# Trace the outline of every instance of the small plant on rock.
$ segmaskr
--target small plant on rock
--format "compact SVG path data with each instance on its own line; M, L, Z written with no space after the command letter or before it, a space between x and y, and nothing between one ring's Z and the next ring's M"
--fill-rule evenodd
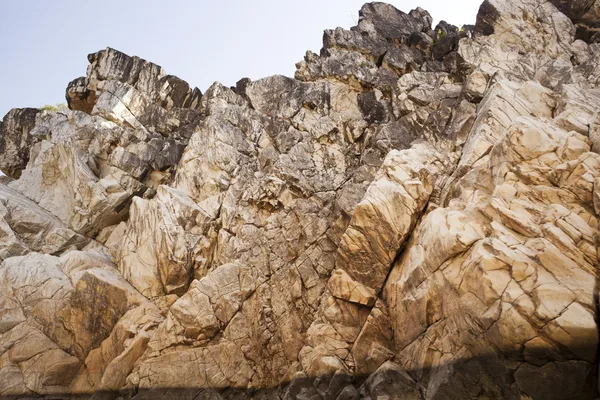
M65 111L69 109L65 103L58 103L55 105L49 105L49 104L42 106L44 107L39 108L44 111L54 112Z

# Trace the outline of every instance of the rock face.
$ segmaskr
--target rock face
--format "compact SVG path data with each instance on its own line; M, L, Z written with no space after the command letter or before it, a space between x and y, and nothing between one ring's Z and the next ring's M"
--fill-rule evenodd
M308 52L293 77L275 76L253 81L243 78L232 89L216 83L203 94L155 64L109 49L90 55L87 75L69 83L66 95L70 110L61 113L19 108L8 113L0 125L0 168L7 176L0 181L0 398L189 399L259 398L264 399L594 399L597 395L597 289L600 200L600 48L592 31L599 21L595 1L485 0L474 25L458 28L443 22L432 28L432 17L420 7L407 14L385 3L363 5L357 27L325 31L321 54Z

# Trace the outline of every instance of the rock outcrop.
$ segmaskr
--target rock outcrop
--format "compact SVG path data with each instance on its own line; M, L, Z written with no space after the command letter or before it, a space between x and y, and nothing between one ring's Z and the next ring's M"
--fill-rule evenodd
M419 8L405 13L383 2L363 5L357 27L325 31L320 55L308 51L293 77L275 76L254 81L242 79L231 89L215 82L204 94L156 65L110 48L88 56L88 73L67 86L68 111L11 110L0 125L0 169L8 176L0 182L0 398L189 399L259 398L264 399L596 399L598 356L597 290L600 201L600 48L593 31L599 22L594 1L485 0L474 25L457 28L443 21L434 28L428 12Z

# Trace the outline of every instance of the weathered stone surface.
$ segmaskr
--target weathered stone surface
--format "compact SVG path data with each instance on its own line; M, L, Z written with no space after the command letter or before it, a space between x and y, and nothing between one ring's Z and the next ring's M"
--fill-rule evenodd
M55 393L59 395L69 391L69 384L77 373L80 365L80 360L62 350L33 324L21 323L0 338L0 380L2 387L0 394L4 397L11 398L30 395L34 396L39 393L51 394Z
M419 39L415 36L427 31L431 30L432 19L428 12L419 8L407 14L388 4L377 2L365 4L360 11L360 17L358 25L350 30L340 28L325 31L323 41L323 50L319 56L308 51L303 62L297 64L296 78L305 81L311 81L321 78L338 79L353 85L357 84L368 87L373 86L388 89L393 86L399 75L418 69L430 52L431 39L423 38Z
M485 0L474 25L459 28L442 21L432 29L432 17L421 8L405 13L381 2L363 5L357 27L325 31L321 54L308 53L298 65L294 79L282 76L241 80L231 89L215 82L204 95L156 65L109 48L90 55L88 73L67 86L68 112L12 111L0 126L0 168L11 176L0 183L0 396L93 395L98 398L267 399L589 399L596 398L598 333L595 294L597 290L600 196L600 46L592 44L598 9L593 1Z
M67 91L89 92L84 99L74 100L70 108L77 109L77 104L81 104L81 111L43 112L34 118L38 111L34 110L25 115L17 110L9 113L3 127L6 131L2 136L7 147L6 156L19 159L6 167L8 173L21 178L9 183L12 188L33 200L65 223L76 232L93 237L103 228L118 223L127 217L130 201L135 196L151 197L159 184L169 180L174 166L178 163L187 142L200 118L196 110L182 107L198 103L186 83L164 73L161 68L136 57L132 58L109 48L91 57L93 61L88 70L88 77L74 81ZM23 174L17 162L28 165ZM126 71L118 68L133 68Z
M576 37L590 43L598 43L600 40L600 22L598 18L600 15L600 4L595 0L576 0L572 1L560 0L550 0L558 9L571 19L577 28Z
M96 102L96 91L86 87L86 77L80 77L70 82L67 87L66 92L66 99L69 108L73 110L79 110L89 114L91 113Z
M2 154L2 159L0 162L0 170L5 174L13 178L18 178L29 160L29 151L32 145L38 140L30 135L30 131L34 128L37 116L41 111L33 108L26 108L24 109L14 109L5 115L0 125L0 151Z
M167 109L176 108L195 108L200 97L198 89L193 89L184 81L172 75L167 75L161 67L135 56L131 57L114 49L108 48L87 56L90 63L86 80L86 84L90 90L99 90L99 83L103 81L112 81L124 83L132 86L139 91L148 95L151 101Z
M8 258L0 264L0 316L0 353L8 355L1 370L3 395L65 393L79 390L76 384L71 390L73 382L84 380L80 367L88 352L99 346L118 320L129 309L149 303L120 276L104 253L71 251L59 258L32 252L25 256ZM117 388L122 386L132 366L127 369L122 362L120 368L126 369L117 380ZM129 336L121 335L114 347L119 348ZM110 361L110 351L104 350L102 361ZM90 353L86 361L88 365L95 356ZM127 314L119 323L124 324ZM94 385L84 388L92 389ZM113 371L111 376L118 375Z
M123 276L137 288L141 293L150 298L174 293L180 295L184 293L195 274L202 276L210 264L216 235L214 221L218 215L220 206L218 199L209 199L197 204L185 194L165 186L160 186L153 200L134 199L127 224L114 230L108 240L114 243L114 257Z
M352 219L339 244L336 268L346 271L353 278L361 284L376 291L380 290L398 250L414 226L418 217L425 206L432 191L432 176L423 164L413 164L407 153L392 151L388 155L372 184L368 188L361 202L355 207ZM425 161L425 157L420 158Z
M59 254L67 250L80 249L90 243L90 239L80 235L71 230L56 217L40 207L36 203L17 192L4 185L0 184L0 226L2 230L0 245L0 259L5 259L9 257L23 255L30 251L35 251L48 254Z
M423 398L416 384L398 365L388 361L376 370L363 385L363 389L364 394L367 398L374 399L385 397L391 399L406 399L415 400Z
M77 378L72 384L72 392L77 393L89 393L93 391L106 390L116 391L125 386L127 377L132 371L137 360L142 356L155 329L164 319L156 306L149 302L145 302L125 313L117 323L108 337L102 342L100 346L89 352L85 360L84 369L79 371Z

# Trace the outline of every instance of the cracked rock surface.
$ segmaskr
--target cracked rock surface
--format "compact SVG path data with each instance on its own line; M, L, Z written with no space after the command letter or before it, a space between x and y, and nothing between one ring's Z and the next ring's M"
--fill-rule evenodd
M600 22L595 1L485 0L473 26L455 27L443 21L433 28L430 13L420 8L405 13L385 3L365 3L355 28L325 30L321 54L307 52L294 77L274 76L254 81L243 79L231 88L215 83L204 93L152 63L109 48L90 55L87 76L73 80L66 89L69 111L11 110L0 124L0 206L0 398L187 399L305 399L322 400L397 399L593 399L597 397L597 298L600 195L600 49L594 29Z

